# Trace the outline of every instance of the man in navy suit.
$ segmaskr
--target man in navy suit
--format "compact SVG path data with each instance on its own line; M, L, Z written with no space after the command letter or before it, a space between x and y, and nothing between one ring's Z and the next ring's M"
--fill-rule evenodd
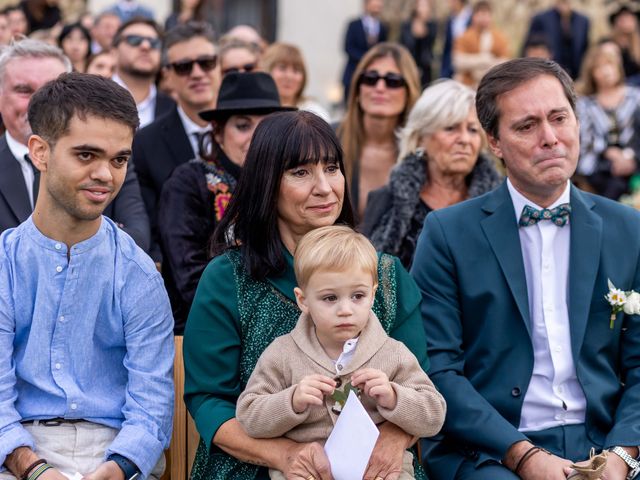
M369 49L376 44L387 40L387 30L380 20L380 17L384 4L383 0L364 0L364 8L365 12L363 16L350 22L347 29L344 48L348 58L347 64L345 68L343 76L344 98L345 103L347 102L351 80L356 67L360 60Z
M532 18L525 45L530 37L535 36L545 38L551 48L553 59L567 70L574 80L578 77L584 56L589 45L589 36L590 22L588 17L577 12L571 8L570 0L556 0L555 6L536 15Z
M441 435L423 442L424 463L435 479L540 480L566 479L572 462L588 458L590 448L610 450L604 476L608 480L624 480L636 465L640 433L640 316L619 313L610 328L611 307L605 299L608 279L624 290L640 290L640 212L600 197L582 192L569 184L579 156L579 125L575 113L575 94L570 77L556 62L535 58L511 60L491 69L479 84L476 102L479 120L486 131L491 150L506 165L507 181L494 192L428 215L418 246L412 272L423 294L422 310L431 363L429 374L447 402L447 417Z

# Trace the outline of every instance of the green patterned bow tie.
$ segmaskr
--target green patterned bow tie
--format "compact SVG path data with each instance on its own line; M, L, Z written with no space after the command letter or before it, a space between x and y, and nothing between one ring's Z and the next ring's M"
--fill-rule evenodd
M568 203L564 203L552 209L545 209L539 210L528 205L523 208L519 221L519 227L525 227L534 225L543 220L549 220L559 227L565 226L569 218L571 211L571 205Z

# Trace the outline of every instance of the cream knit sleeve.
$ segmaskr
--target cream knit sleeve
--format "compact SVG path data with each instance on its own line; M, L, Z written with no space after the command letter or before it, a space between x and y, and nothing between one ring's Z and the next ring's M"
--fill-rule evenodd
M299 414L293 410L292 399L295 385L287 385L286 378L291 378L285 360L288 356L282 353L291 349L288 336L277 338L263 353L259 359L244 391L238 399L236 407L236 417L248 435L254 438L273 438L282 436L306 420L309 414L310 408Z

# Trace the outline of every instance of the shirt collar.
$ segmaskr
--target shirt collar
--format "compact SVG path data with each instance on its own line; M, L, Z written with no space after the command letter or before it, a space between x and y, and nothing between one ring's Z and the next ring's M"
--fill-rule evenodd
M529 205L537 209L543 209L543 208L527 198L518 191L513 185L509 178L507 178L507 186L511 197L515 212L516 220L519 221L523 209L525 205ZM566 186L563 192L555 202L547 208L550 209L554 208L559 205L565 203L570 203L570 183L568 179Z
M26 231L30 238L43 248L59 253L66 253L66 246L63 242L49 238L42 233L35 225L31 216L24 222ZM107 236L107 230L115 227L102 215L100 227L97 232L91 237L76 244L71 247L71 254L76 255L90 250L101 243Z
M153 82L150 86L149 92L146 98L136 105L138 110L139 111L144 109L148 107L151 102L154 102L157 95L157 89ZM111 79L118 84L129 91L128 87L121 77L115 72Z
M29 153L28 147L21 143L11 136L7 130L5 133L8 146L13 156L21 163L26 161L24 157Z
M189 118L180 105L178 105L177 109L178 113L188 137L191 137L195 133L202 133L207 132L212 130L212 127L210 123L207 126L203 127L199 125Z

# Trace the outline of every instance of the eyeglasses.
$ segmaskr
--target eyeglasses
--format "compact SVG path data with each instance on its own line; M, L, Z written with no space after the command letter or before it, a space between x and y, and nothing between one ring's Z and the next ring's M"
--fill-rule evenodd
M134 34L130 34L132 35L127 35L123 37L120 41L124 40L127 44L134 47L138 47L145 41L147 41L152 49L159 49L161 45L161 40L156 37L151 37L140 35Z
M209 72L214 69L217 65L217 54L212 56L200 57L194 60L188 60L180 61L168 64L168 67L172 68L177 75L182 76L186 76L190 75L193 69L193 65L197 63L201 70L205 72Z
M375 86L381 78L383 79L385 84L387 88L394 89L400 88L405 86L406 82L404 78L399 74L393 73L388 73L383 76L380 75L377 71L373 70L374 71L367 71L362 73L359 78L359 84L363 84L369 86Z
M236 67L232 67L222 70L222 74L223 76L229 73L247 72L251 72L256 68L256 64L254 63L251 63Z

